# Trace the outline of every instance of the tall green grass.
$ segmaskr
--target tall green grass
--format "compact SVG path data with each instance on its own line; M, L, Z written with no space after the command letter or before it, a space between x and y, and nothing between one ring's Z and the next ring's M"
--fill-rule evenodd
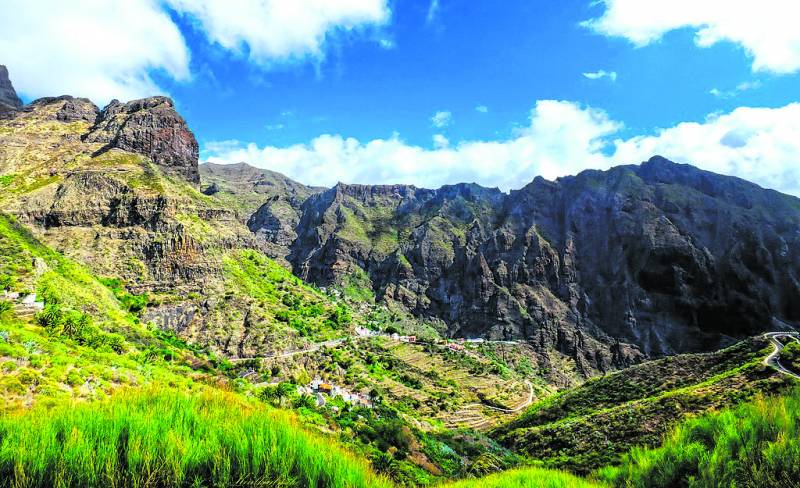
M233 394L210 390L196 394L153 388L145 390L129 390L120 392L101 402L65 405L49 410L41 409L0 419L0 487L179 487L222 486L317 487L389 487L389 483L371 472L366 462L347 453L335 444L302 430L292 416L242 399Z
M661 447L654 449L633 449L623 460L621 466L601 469L599 473L600 477L618 486L633 487L797 487L800 483L800 389L784 397L761 398L733 409L705 415L682 424L667 437Z
M601 488L603 485L587 481L565 472L538 468L527 468L500 473L477 479L460 481L445 485L442 488Z

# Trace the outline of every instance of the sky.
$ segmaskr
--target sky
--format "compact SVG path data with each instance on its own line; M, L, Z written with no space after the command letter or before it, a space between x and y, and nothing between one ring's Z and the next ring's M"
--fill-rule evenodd
M101 107L114 98L126 100L159 94L171 96L201 143L201 159L216 162L244 162L283 173L305 184L328 186L341 182L370 184L405 183L431 188L463 181L509 190L522 187L538 175L551 179L585 170L638 163L656 154L720 173L742 177L769 188L800 196L800 3L796 0L309 0L128 0L119 3L102 0L0 0L0 57L23 100L65 94L88 97Z

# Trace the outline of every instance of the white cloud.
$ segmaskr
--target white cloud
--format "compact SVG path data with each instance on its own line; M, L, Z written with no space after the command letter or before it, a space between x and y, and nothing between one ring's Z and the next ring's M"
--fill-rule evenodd
M13 83L20 92L30 98L67 94L90 97L97 103L103 104L113 98L128 99L163 93L148 73L152 70L160 70L176 80L189 80L189 52L177 27L155 0L127 0L123 2L108 2L104 0L87 0L79 2L67 2L60 0L6 0L0 3L0 16L3 20L0 32L0 59L8 66Z
M408 183L428 187L436 187L444 184L471 181L505 189L518 188L539 174L549 178L575 173L586 167L607 167L610 163L601 153L605 138L618 130L621 125L610 120L604 112L561 101L539 101L531 113L530 124L511 139L500 141L470 141L451 146L443 136L434 138L434 150L405 143L399 136L365 142L336 135L321 135L310 142L284 148L270 147L259 148L254 143L233 148L226 142L219 148L208 145L204 148L205 159L215 162L232 162L245 161L256 166L272 169L309 184L332 186L339 181L355 183Z
M301 60L308 57L320 59L324 56L324 45L332 35L383 25L389 21L391 13L387 0L231 0L223 2L212 0L165 0L169 5L179 12L189 15L195 21L209 40L229 50L248 55L251 61L264 65L280 62Z
M582 73L583 76L591 80L596 80L604 78L608 78L611 82L615 82L617 78L617 73L614 71L599 70L594 72L586 72Z
M437 134L433 136L433 142L434 146L436 149L440 149L447 148L449 145L449 141L444 135L440 134Z
M605 12L601 17L587 21L584 25L604 35L624 37L638 46L643 46L659 40L665 33L682 28L696 29L695 43L701 47L708 47L722 41L728 41L741 45L753 59L753 70L780 73L792 73L800 70L800 30L796 24L800 16L800 3L796 0L669 0L601 0L605 7Z
M246 53L251 61L261 65L324 58L326 44L332 38L385 24L392 16L386 0L233 0L222 2L207 0L129 0L118 2L99 0L64 1L60 0L5 0L0 3L0 61L7 65L16 88L25 96L31 98L64 94L89 97L101 105L113 98L125 100L164 93L151 76L155 70L179 82L190 80L190 52L178 26L171 19L167 6L182 14L212 41L233 52ZM391 39L377 36L375 40L387 49L393 46Z
M795 103L779 108L755 108L741 107L728 114L710 116L702 123L688 122L658 131L655 135L635 137L624 141L616 141L615 159L622 162L640 161L654 154L660 154L677 162L689 163L714 172L737 176L757 183L765 187L800 196L800 137L800 103Z
M443 128L448 126L452 124L452 113L448 111L437 111L431 118L431 122L434 127L439 128Z
M734 89L728 90L722 90L715 88L713 88L708 92L712 95L719 98L726 99L733 98L746 91L759 89L761 86L761 82L757 80L750 82L743 82L737 85Z
M489 108L487 106L483 105L479 105L475 107L475 110L480 113L487 113L489 112Z
M495 141L468 141L452 145L441 135L434 136L434 149L427 149L406 143L398 136L364 142L336 135L321 135L309 143L282 148L227 142L205 145L203 154L213 162L248 162L253 165L278 171L307 184L331 186L339 181L374 184L409 183L424 187L436 187L446 184L472 181L506 190L522 187L539 174L550 179L580 172L585 169L605 169L618 164L637 163L659 154L678 162L686 162L711 171L742 177L769 188L800 195L800 117L800 102L780 108L739 108L728 114L709 116L705 121L682 123L649 135L615 139L622 126L602 111L570 102L545 100L537 102L531 113L529 124L512 138Z

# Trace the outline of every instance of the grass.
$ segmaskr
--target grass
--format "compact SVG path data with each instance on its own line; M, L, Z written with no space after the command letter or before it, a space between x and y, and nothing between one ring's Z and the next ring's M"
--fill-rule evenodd
M211 389L195 393L155 387L150 389L121 391L107 400L77 405L65 404L49 410L36 409L28 413L8 416L0 420L0 487L181 487L218 486L389 487L388 482L372 473L365 461L357 459L332 442L313 435L300 428L292 415L272 409L233 394Z
M685 419L708 411L730 407L749 400L760 394L787 392L795 382L761 363L771 349L761 337L716 353L697 355L685 355L644 364L605 377L592 380L581 386L538 402L518 419L491 434L508 448L538 460L547 468L567 469L578 474L586 474L600 467L618 462L632 448L638 446L656 447L672 426Z
M465 480L443 485L448 488L601 488L602 484L582 479L565 472L538 468L527 468L500 473L472 480Z
M708 414L684 423L669 434L661 447L654 449L636 448L624 457L621 466L604 468L598 472L600 477L617 486L634 487L715 487L719 486L740 487L795 487L800 476L800 390L794 390L791 394L769 398L759 397L755 401L735 408Z

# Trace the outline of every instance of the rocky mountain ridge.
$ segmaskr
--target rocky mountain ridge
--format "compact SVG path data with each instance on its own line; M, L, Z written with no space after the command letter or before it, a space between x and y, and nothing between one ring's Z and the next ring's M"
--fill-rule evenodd
M548 181L538 177L522 189L507 193L473 184L450 185L432 191L407 185L339 185L326 190L304 186L278 174L245 166L197 165L197 141L169 98L156 97L124 103L114 101L102 110L86 99L66 96L36 100L0 121L0 180L4 210L32 227L49 245L90 266L97 275L122 277L133 290L168 295L167 303L154 307L148 319L243 355L263 348L248 330L272 319L253 309L254 301L232 302L219 298L242 292L226 290L239 251L259 249L292 269L297 276L319 285L339 284L359 288L390 306L400 307L425 320L442 321L449 336L528 340L538 352L557 351L572 359L585 376L636 362L644 356L715 349L737 338L770 328L773 318L794 323L800 322L800 201L737 179L717 175L656 157L640 165L624 166Z
M311 197L297 209L301 215L295 226L273 227L262 235L278 245L300 277L323 285L363 275L379 299L401 304L416 314L445 320L452 336L484 336L494 338L524 338L564 349L564 331L571 329L608 343L610 338L639 345L646 353L656 355L716 349L747 335L772 328L773 318L799 322L800 270L800 200L746 182L655 157L640 165L620 166L607 171L590 171L553 181L537 178L524 188L507 194L475 185L454 185L431 191L402 185L383 186L341 185ZM268 208L261 208L250 221L267 222L274 218ZM251 231L260 232L258 225L250 225Z

